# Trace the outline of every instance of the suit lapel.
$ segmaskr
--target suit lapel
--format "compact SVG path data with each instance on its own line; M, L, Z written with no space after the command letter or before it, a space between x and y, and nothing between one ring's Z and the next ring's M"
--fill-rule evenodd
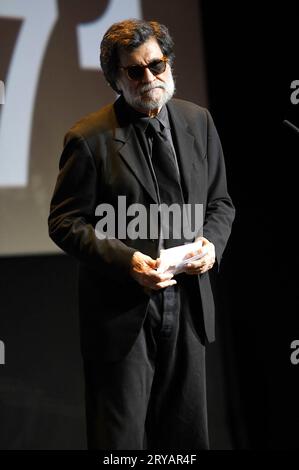
M126 163L139 182L144 188L155 202L158 203L156 191L148 163L137 138L133 125L130 124L125 127L119 127L115 129L115 140L117 143L117 150L122 158Z
M179 113L173 101L169 101L167 105L170 117L171 125L173 132L175 142L174 143L177 150L178 155L177 156L179 163L184 185L186 191L187 201L189 202L190 198L192 169L194 157L194 136L191 134L187 124L183 115Z
M116 121L116 126L114 129L114 139L116 144L116 148L120 156L125 162L139 182L155 202L158 203L156 191L149 167L148 163L137 137L134 127L131 122L127 110L127 106L122 96L120 96L114 104L114 109Z

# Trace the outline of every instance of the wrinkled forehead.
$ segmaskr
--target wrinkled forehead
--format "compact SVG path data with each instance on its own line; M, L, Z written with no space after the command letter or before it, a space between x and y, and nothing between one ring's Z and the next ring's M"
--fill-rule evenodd
M126 67L132 65L145 65L157 59L161 59L163 54L159 45L155 38L150 38L142 44L136 48L130 51L124 50L120 50L119 55L119 61L121 66Z

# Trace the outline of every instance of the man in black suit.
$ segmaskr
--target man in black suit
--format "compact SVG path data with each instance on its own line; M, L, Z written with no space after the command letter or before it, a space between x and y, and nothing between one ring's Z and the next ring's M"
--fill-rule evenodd
M84 363L88 443L89 449L208 449L208 438L205 375L205 343L214 340L214 305L208 271L216 262L218 266L230 233L235 210L227 191L224 161L220 141L211 117L207 110L189 102L173 99L174 83L172 75L173 43L166 27L155 22L129 20L111 25L101 44L101 65L107 81L120 95L116 102L84 118L72 127L66 136L49 217L49 233L57 245L80 261L79 282L79 303L82 351ZM175 228L173 219L166 227L160 212L157 218L147 215L146 221L152 230L147 236L132 236L127 218L123 210L119 210L120 197L125 198L127 208L137 203L149 213L151 208L174 203L179 206L203 204L203 226L193 238L203 246L189 255L205 252L201 259L187 264L183 272L177 275L159 271L161 249L183 244L187 241L182 234L181 239L174 236ZM115 234L98 232L98 215L108 206L113 209Z

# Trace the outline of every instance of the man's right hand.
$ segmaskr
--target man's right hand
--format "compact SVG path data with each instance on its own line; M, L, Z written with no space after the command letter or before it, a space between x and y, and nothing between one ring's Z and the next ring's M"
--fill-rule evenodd
M158 290L176 284L172 274L167 274L157 273L156 269L157 269L159 262L158 260L155 260L148 256L138 251L133 254L131 261L131 266L130 271L133 278L142 286L148 289Z

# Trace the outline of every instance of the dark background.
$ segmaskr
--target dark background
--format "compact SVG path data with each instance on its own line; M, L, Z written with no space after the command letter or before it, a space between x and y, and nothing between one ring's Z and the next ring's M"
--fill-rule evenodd
M290 103L290 83L298 77L297 47L298 4L291 2L233 2L202 1L205 47L207 62L210 108L221 136L226 158L229 187L237 212L231 239L225 255L218 285L219 292L218 299L218 351L222 359L227 398L229 424L234 448L253 449L298 449L299 410L298 405L299 381L299 368L290 363L290 343L299 335L297 272L298 261L297 238L297 205L299 136L284 126L281 121L288 119L299 126L299 107Z
M237 211L231 239L224 256L220 274L214 281L217 298L217 342L208 347L208 378L211 449L298 449L299 396L299 367L290 363L290 343L299 336L297 272L297 165L299 137L281 123L286 118L299 126L299 107L290 103L290 83L299 77L297 51L298 7L292 2L269 3L263 7L257 2L233 3L204 0L199 2L202 14L198 19L204 33L204 55L206 62L209 105L221 138L226 158L229 189ZM7 366L0 366L0 449L84 449L85 445L83 390L76 301L76 262L65 255L51 256L2 257L0 264L1 309L7 314L0 316L0 339L5 340ZM186 50L193 51L186 32Z

